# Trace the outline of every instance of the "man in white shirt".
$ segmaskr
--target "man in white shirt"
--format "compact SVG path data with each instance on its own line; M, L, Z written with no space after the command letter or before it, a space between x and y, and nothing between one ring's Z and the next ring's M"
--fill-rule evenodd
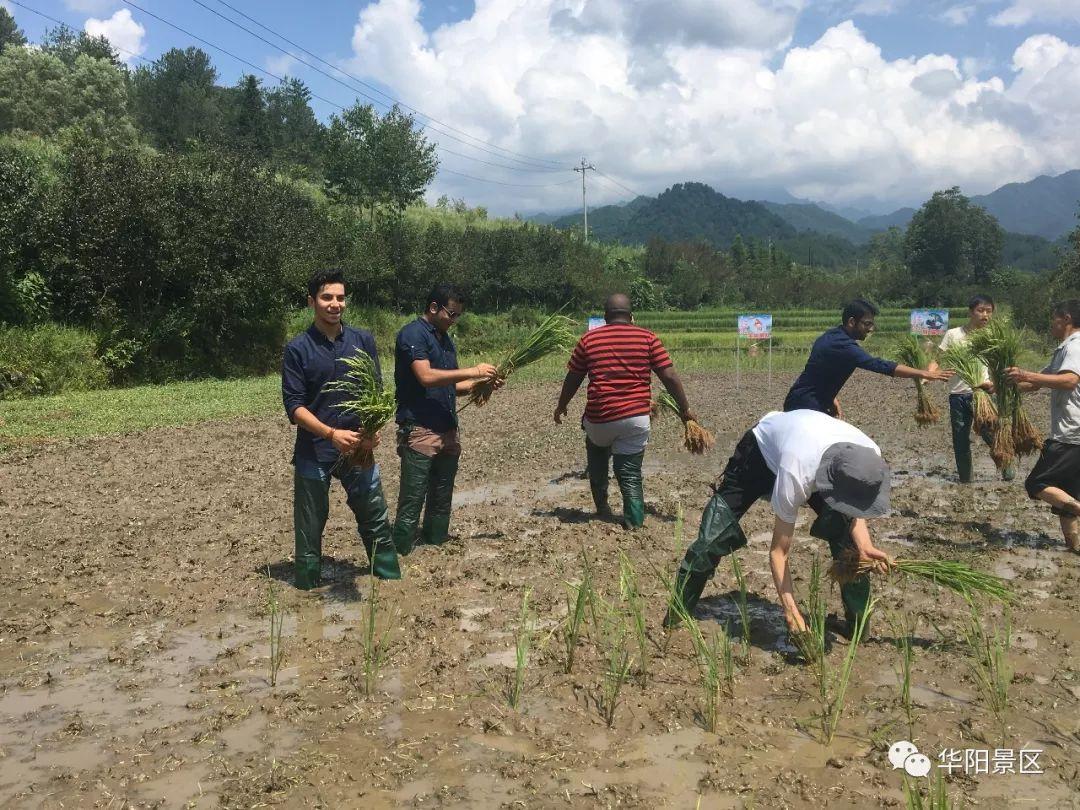
M972 482L971 429L974 421L973 404L973 391L958 374L954 374L946 384L949 392L950 421L954 455L959 481L964 484ZM966 344L972 332L982 328L992 319L996 306L991 296L978 294L969 301L969 323L947 330L939 347L943 351L953 346ZM985 425L978 433L988 447L993 444L993 429ZM1015 468L1011 464L1001 471L1002 480L1009 481L1015 477ZM985 364L982 364L983 371L981 388L988 391L992 390ZM931 361L929 370L937 371L939 367L937 361Z
M741 438L704 512L697 539L689 548L677 572L676 589L687 611L692 611L721 558L746 545L747 540L738 522L758 499L768 497L775 515L770 566L788 627L793 633L807 630L795 601L788 563L798 510L808 504L818 515L809 533L828 541L833 558L838 558L844 550L855 548L862 558L889 563L888 555L873 546L864 518L884 515L889 509L890 473L875 443L855 427L819 411L805 409L768 414ZM867 576L841 587L846 624L837 631L850 638L859 614L865 611L871 589ZM669 609L665 625L677 624L675 611Z
M1051 321L1051 335L1060 342L1047 366L1039 373L1016 368L1008 368L1008 375L1024 392L1045 388L1051 391L1050 416L1050 432L1037 462L1024 484L1029 497L1049 503L1059 518L1067 549L1080 555L1080 436L1080 299L1070 299L1054 305Z

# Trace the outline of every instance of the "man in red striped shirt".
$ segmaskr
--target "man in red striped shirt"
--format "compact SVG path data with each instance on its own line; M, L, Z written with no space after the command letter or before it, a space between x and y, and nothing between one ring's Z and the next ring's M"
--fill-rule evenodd
M611 515L607 497L609 460L613 467L623 500L623 518L628 528L641 527L644 520L644 503L641 470L644 451L650 433L651 373L655 373L678 404L684 421L694 419L683 386L663 345L654 333L634 325L629 297L615 293L607 299L605 306L605 325L587 332L579 341L572 354L554 415L555 424L561 424L569 403L585 378L589 378L586 407L582 422L586 437L587 467L593 499L599 516Z

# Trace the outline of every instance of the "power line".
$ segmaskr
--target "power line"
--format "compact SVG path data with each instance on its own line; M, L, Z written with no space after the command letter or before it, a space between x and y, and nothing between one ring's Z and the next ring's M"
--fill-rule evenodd
M215 0L218 4L225 7L286 43L321 63L407 110L427 119L433 123L511 156L517 157L533 163L545 163L566 168L557 162L544 158L537 158L502 147L484 140L467 132L440 121L416 108L390 95L326 60L257 20L224 0ZM206 6L199 0L193 0L199 5L242 28L242 26Z
M544 184L524 184L510 183L492 180L487 180L452 170L446 169L440 166L439 171L444 171L467 179L490 183L502 186L506 186L520 188L549 188L566 185L576 182L576 178L571 178L567 180L554 183Z
M646 196L625 185L595 168L596 173L601 177L606 179L615 185L636 196Z
M216 10L200 0L191 1L219 18L244 31L259 41L292 58L323 76L347 88L375 104L385 107L392 106L353 85L304 60L254 31ZM537 165L530 157L530 163L515 157L507 157L484 147L469 142L429 124L425 125L421 122L420 126L469 147L501 159L524 164L527 168L501 164L486 163L490 165L514 171L552 172L565 171L567 167L554 168L554 161L550 167ZM313 57L353 80L359 84L385 96L401 106L433 121L430 117L402 103L395 100L346 72L318 57ZM284 41L309 54L311 53L255 20L251 20ZM459 156L484 162L470 156L457 153ZM129 5L136 6L128 0L122 0Z

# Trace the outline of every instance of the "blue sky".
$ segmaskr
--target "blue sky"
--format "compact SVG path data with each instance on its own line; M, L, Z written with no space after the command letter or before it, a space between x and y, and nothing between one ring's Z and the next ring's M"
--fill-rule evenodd
M335 64L455 129L428 132L442 147L443 172L433 189L502 211L572 208L581 192L569 167L584 154L603 172L590 191L595 203L627 199L633 190L653 194L679 180L703 180L734 196L796 196L879 211L920 201L937 188L957 184L973 195L1012 181L1080 167L1080 4L1080 0L581 0L496 0L437 2L382 0L373 3L228 0L231 5ZM105 32L115 43L153 59L168 48L199 44L148 15L157 14L273 73L296 75L327 100L347 106L357 94L275 50L190 0L135 0L142 12L118 0L25 0L25 4L77 27ZM226 85L252 69L207 47ZM23 8L7 5L32 41L50 24ZM320 101L316 111L325 118L336 108ZM201 2L233 17L217 0Z

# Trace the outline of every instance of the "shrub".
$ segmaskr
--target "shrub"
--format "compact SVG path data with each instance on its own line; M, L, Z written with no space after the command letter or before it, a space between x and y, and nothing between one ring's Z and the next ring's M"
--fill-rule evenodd
M97 340L93 334L85 330L48 324L34 327L0 327L0 400L26 396L51 394L75 390L86 390L105 387L109 381L109 370L98 354Z

